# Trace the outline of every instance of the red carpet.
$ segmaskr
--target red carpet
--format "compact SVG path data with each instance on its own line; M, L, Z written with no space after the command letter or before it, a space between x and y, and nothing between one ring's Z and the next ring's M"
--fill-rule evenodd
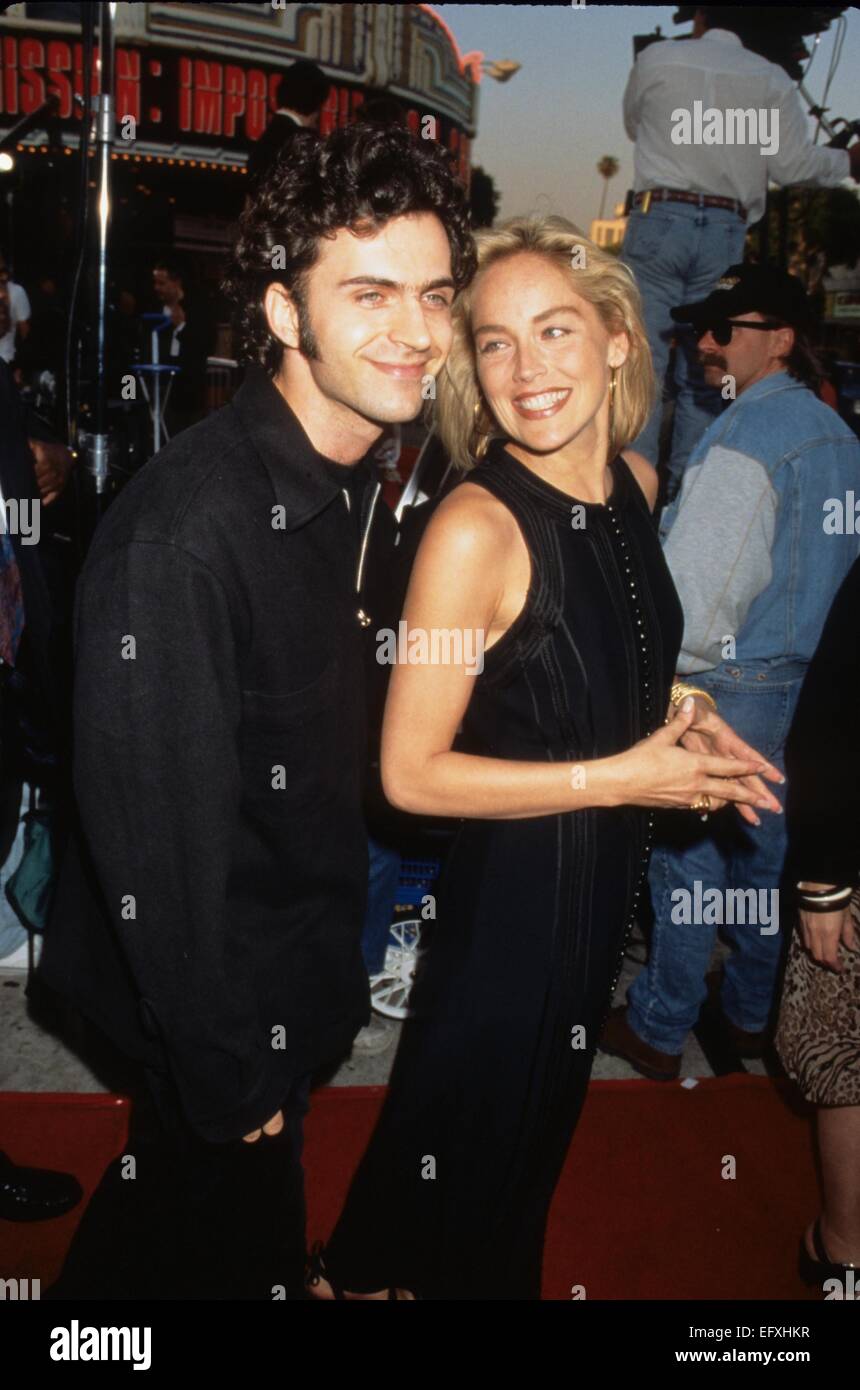
M818 1206L810 1121L789 1108L790 1092L763 1078L732 1076L700 1081L694 1088L637 1081L594 1081L550 1214L544 1270L544 1298L570 1300L574 1286L583 1286L588 1299L794 1299L814 1296L796 1278L795 1259L798 1234ZM74 1171L89 1197L109 1161L124 1150L128 1105L119 1097L0 1093L0 1146L17 1162ZM305 1166L308 1177L308 1239L327 1238L384 1096L384 1088L328 1088L315 1092L306 1126ZM56 1278L81 1213L80 1209L55 1222L21 1225L0 1221L0 1260L4 1277L41 1278L43 1290ZM735 1158L735 1179L723 1178L727 1155Z
M109 1163L124 1151L130 1109L128 1100L112 1094L22 1093L0 1093L0 1148L16 1163L74 1173L84 1190L84 1199L76 1208L57 1220L31 1223L16 1223L0 1220L0 1274L6 1278L40 1279L43 1293L58 1277L66 1254L85 1207Z

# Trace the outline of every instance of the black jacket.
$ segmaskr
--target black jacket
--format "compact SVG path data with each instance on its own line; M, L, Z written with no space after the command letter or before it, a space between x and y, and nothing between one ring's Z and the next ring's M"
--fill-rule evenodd
M787 779L786 822L788 836L787 875L791 882L806 881L845 886L860 883L860 764L856 732L860 675L860 562L858 558L844 580L832 604L823 632L806 674L785 751Z
M247 162L247 174L249 185L254 184L265 176L282 153L287 150L300 130L305 129L290 114L276 111L261 137L252 145Z
M271 381L255 367L231 404L176 438L136 475L102 520L82 575L76 611L75 782L85 840L68 854L43 954L40 975L102 1026L130 1055L175 1077L189 1122L202 1137L215 1141L237 1139L276 1112L289 1081L343 1052L369 1016L367 979L360 950L368 865L361 801L366 742L364 661L368 629L360 626L355 586L359 541L339 488ZM106 912L97 911L91 867L96 869Z

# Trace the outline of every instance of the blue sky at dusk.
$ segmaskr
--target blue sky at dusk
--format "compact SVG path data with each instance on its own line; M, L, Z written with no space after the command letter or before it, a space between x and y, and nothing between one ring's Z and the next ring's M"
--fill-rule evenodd
M633 58L633 34L652 32L659 23L666 38L690 31L690 25L674 25L671 19L678 6L570 5L441 4L432 6L451 29L462 53L480 49L488 59L515 59L523 69L502 85L484 75L479 94L479 128L472 159L494 177L501 198L500 217L531 211L558 211L586 229L599 210L602 182L594 166L603 154L615 155L622 167L608 189L607 212L633 182L632 146L622 126L621 100ZM860 118L860 9L853 7L846 11L847 27L841 58L827 101L830 117ZM833 26L821 38L806 83L817 102L822 98L834 42Z

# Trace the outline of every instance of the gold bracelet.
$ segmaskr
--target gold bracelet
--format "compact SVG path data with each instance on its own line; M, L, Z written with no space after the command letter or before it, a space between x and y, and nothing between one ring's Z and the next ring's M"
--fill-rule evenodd
M682 682L677 682L671 687L670 700L677 708L687 696L698 696L707 702L716 713L717 703L709 693L701 689Z

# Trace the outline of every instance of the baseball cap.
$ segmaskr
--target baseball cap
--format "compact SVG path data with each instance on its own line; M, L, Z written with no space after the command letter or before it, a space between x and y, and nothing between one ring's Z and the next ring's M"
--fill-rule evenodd
M810 330L814 317L810 301L802 282L793 275L772 265L736 264L725 271L707 298L698 302L681 305L671 310L671 316L676 322L703 325L753 312L782 321L790 326Z

